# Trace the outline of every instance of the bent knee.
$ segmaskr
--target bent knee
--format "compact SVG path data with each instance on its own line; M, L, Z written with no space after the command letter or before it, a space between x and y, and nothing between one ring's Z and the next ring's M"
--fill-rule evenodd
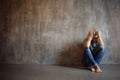
M105 53L105 49L106 48L102 47L101 46L100 51Z

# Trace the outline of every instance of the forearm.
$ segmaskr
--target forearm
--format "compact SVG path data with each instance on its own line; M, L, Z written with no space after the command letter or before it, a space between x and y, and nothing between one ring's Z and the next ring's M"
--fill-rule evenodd
M91 43L91 40L92 39L88 38L85 43L85 47L88 48L89 48Z
M93 37L93 36L92 32L93 33L91 30L88 34L88 35L85 42L85 47L88 48L90 47L91 41Z
M101 36L101 33L102 32L98 31L98 40L100 47L104 47L104 45L103 40Z
M100 47L104 47L104 43L100 35L99 38L100 39L98 39Z

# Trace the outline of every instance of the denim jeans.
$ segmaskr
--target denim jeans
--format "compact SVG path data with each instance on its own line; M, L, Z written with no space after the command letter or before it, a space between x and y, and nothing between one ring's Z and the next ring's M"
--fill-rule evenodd
M105 53L105 52L104 48L100 48L97 52L96 54L93 54L91 50L89 49L91 48L85 48L82 61L83 61L84 66L89 67L92 65L97 66L101 61Z

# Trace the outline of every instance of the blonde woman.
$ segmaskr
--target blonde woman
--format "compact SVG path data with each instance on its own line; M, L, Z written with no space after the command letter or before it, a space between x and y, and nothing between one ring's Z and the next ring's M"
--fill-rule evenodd
M85 41L85 46L83 58L83 64L88 67L89 67L89 69L93 72L101 73L102 71L99 66L100 63L105 53L103 39L102 41L101 32L98 30L91 30L88 34L88 35Z

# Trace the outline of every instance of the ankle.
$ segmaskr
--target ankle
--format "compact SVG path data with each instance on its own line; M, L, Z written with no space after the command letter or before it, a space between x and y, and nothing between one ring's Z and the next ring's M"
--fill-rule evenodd
M99 66L96 66L95 71L95 72L99 73L103 72L102 71Z

